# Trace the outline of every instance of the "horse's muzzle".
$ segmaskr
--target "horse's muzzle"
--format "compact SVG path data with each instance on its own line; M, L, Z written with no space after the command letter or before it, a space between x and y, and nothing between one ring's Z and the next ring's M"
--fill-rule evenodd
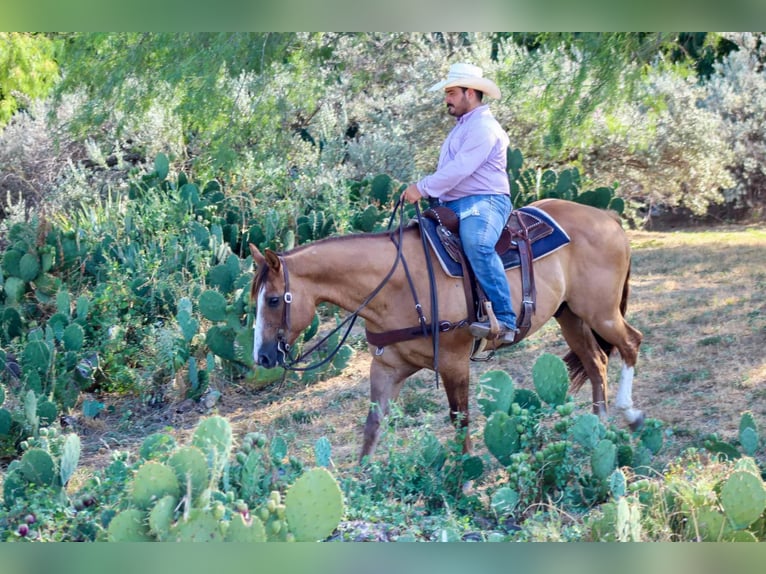
M284 363L284 352L282 352L277 342L275 340L274 342L262 344L260 348L254 351L254 359L257 365L266 368L273 368Z

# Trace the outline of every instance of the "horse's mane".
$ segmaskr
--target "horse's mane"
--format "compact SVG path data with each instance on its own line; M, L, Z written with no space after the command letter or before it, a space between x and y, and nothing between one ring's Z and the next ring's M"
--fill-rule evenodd
M373 239L384 238L388 239L392 233L396 233L396 229L392 231L370 232L363 232L344 235L326 237L315 241L298 246L290 250L284 252L280 252L279 255L286 256L293 254L297 254L307 249L314 247L319 244L330 244L339 243L356 240L363 238L368 238ZM411 226L413 230L417 226ZM404 230L407 231L409 227Z

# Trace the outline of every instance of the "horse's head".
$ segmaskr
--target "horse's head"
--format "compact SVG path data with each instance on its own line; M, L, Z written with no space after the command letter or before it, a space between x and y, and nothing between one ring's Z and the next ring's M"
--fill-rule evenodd
M284 258L269 249L265 249L265 254L261 254L255 245L249 244L256 270L251 287L251 300L256 302L256 315L254 327L254 336L253 359L256 364L268 368L285 364L285 357L291 346L303 330L310 325L316 311L314 299L307 295L304 284L296 274L291 274L286 266Z

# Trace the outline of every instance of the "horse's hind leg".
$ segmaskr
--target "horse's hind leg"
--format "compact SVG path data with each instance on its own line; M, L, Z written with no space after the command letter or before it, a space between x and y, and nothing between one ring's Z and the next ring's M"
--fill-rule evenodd
M407 378L419 369L406 365L396 365L386 364L377 357L372 360L370 371L370 379L371 389L370 398L371 402L364 428L364 441L360 456L360 462L366 457L372 455L379 439L381 421L388 414L391 400L395 400L398 396L404 382Z
M614 404L616 408L622 412L623 416L633 430L640 428L643 424L645 416L641 410L633 408L632 393L632 384L640 345L643 337L640 331L633 327L620 315L618 319L606 321L594 326L594 330L606 341L617 349L623 362L617 393Z
M602 419L606 419L607 411L606 399L607 391L607 376L608 356L599 344L590 327L569 309L565 305L556 317L561 329L563 336L571 351L565 358L570 374L572 390L576 392L584 383L586 379L590 379L592 390L592 402L593 412Z

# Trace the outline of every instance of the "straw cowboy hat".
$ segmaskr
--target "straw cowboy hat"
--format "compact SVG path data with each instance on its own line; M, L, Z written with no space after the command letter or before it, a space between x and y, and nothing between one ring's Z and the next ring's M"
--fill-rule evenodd
M491 98L500 99L501 93L498 87L492 80L483 77L482 69L474 65L462 63L451 64L447 78L433 85L428 91L435 91L452 87L458 87L471 88L481 91Z

